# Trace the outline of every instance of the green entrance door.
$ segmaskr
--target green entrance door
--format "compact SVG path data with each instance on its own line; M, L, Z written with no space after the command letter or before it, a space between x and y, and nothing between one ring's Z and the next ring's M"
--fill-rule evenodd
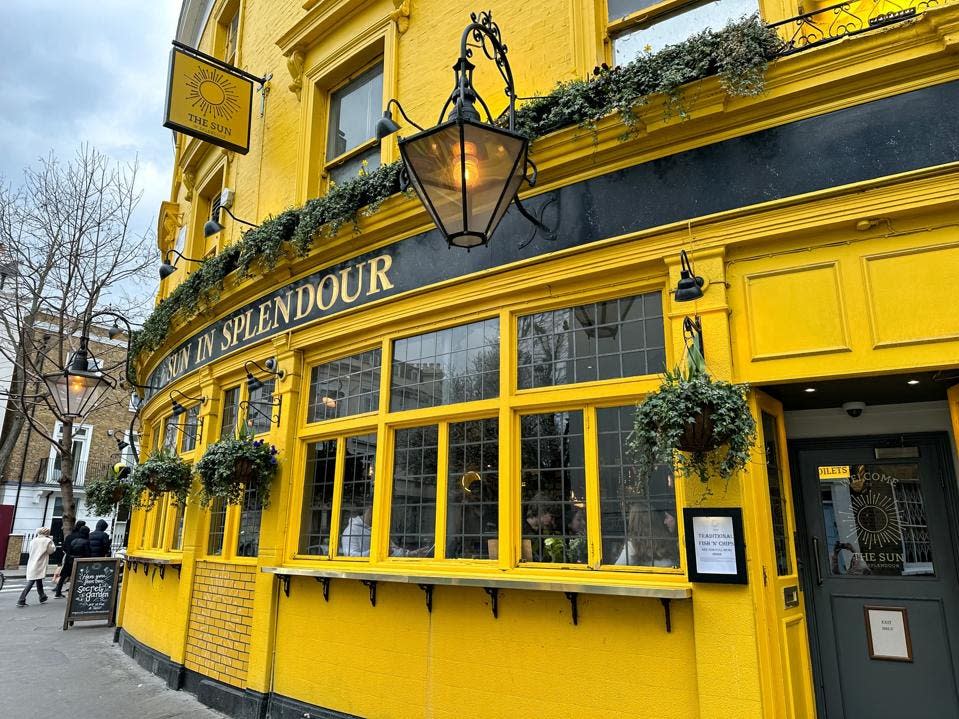
M808 534L806 580L812 642L817 658L820 712L828 719L954 719L959 717L959 587L956 568L956 539L947 484L954 482L946 435L926 435L886 442L880 437L825 443L799 442L796 454Z

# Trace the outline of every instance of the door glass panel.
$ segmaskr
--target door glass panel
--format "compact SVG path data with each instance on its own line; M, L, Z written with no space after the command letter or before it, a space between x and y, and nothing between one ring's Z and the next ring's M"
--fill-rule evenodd
M919 481L919 463L888 464L876 463L843 467L819 467L819 474L830 574L840 576L934 576L932 549L923 497Z
M776 417L766 412L762 412L762 424L767 478L770 500L771 519L777 568L777 575L782 576L790 574L792 570L787 538L785 497L779 459L779 449Z

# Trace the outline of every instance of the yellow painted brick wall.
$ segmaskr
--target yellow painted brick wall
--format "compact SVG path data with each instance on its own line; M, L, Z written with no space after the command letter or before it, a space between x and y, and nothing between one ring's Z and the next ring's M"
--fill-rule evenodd
M182 628L175 620L180 578L174 568L167 568L161 578L158 568L150 566L144 575L141 564L134 572L128 565L124 572L122 587L125 597L125 606L136 608L123 613L121 625L132 637L164 655L171 656L178 644L182 643Z
M252 625L253 607L253 588L255 567L247 565L198 562L194 579L193 595L188 627L185 664L187 668L207 676L235 686L242 686L246 679L249 655L249 639Z

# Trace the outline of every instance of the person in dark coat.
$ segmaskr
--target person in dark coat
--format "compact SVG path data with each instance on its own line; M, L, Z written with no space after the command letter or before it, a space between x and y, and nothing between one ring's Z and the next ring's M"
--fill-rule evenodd
M85 525L80 528L78 538L74 539L70 546L74 558L88 558L92 556L91 554L90 529Z
M97 521L95 530L89 534L90 552L90 557L110 557L111 541L110 535L105 531L108 525L106 521L101 519Z
M75 524L72 532L65 537L62 545L63 555L59 572L59 578L55 589L54 596L58 598L63 598L62 589L65 582L68 581L72 573L74 555L72 553L71 546L73 542L80 537L79 533L81 528L86 527L85 521L81 520L75 523Z

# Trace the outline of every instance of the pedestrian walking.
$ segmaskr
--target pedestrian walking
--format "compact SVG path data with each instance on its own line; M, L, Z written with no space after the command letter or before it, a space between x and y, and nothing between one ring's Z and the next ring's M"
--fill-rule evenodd
M72 532L65 537L62 546L63 556L59 572L59 576L57 584L55 588L54 596L58 598L63 598L62 590L63 584L71 577L74 557L71 549L72 542L80 537L80 529L86 526L85 521L81 520L75 524Z
M79 536L73 540L70 546L72 554L74 558L88 558L92 556L91 551L91 546L90 537L91 533L89 527L84 524L78 531Z
M37 532L29 547L29 556L26 573L27 582L18 599L17 607L27 607L26 598L31 588L36 585L40 604L44 603L48 598L44 590L43 581L47 571L50 555L54 553L56 549L54 541L50 536L50 529L46 527L40 527Z
M95 531L91 532L89 536L90 548L90 557L106 557L110 556L111 542L111 536L105 531L108 525L106 521L102 519L97 521Z

